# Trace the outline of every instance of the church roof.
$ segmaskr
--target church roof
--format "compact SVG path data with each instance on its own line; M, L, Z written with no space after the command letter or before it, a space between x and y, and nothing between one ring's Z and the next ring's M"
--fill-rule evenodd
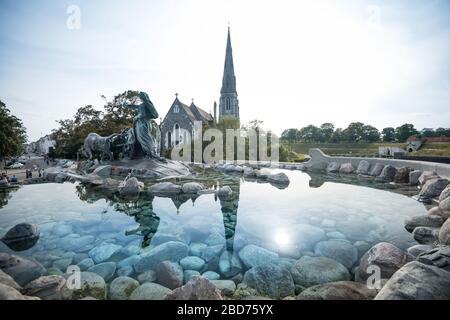
M234 65L233 61L231 41L230 32L230 28L228 28L228 32L227 41L225 61L224 68L224 72L223 76L222 83L221 93L236 93L236 78L234 72Z
M193 122L196 121L200 121L204 122L213 121L213 119L212 115L204 110L197 106L192 102L190 106L187 105L183 103L177 98L173 102L172 106L177 105L184 110L189 119ZM170 112L172 108L168 111Z

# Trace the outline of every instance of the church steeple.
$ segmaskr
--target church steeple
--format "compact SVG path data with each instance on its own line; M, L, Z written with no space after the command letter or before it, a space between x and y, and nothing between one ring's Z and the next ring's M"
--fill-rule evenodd
M230 31L230 27L228 26L227 42L223 77L222 82L221 95L219 103L219 117L226 115L230 115L234 116L239 119L239 105L237 97L236 84L236 79L234 71L234 64L233 60L231 40Z

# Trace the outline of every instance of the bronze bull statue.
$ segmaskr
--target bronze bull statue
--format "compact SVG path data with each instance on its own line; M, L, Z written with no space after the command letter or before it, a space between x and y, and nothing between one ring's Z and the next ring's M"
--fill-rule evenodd
M89 133L84 142L83 150L86 155L91 161L95 154L100 154L102 160L106 158L111 161L114 160L114 157L111 146L113 141L117 134L113 134L104 138L96 133Z

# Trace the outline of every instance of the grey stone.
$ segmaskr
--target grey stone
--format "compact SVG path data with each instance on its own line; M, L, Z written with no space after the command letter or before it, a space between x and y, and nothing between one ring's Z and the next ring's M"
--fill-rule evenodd
M109 290L108 295L110 300L128 300L135 289L139 287L139 282L129 277L120 276L114 279L109 286Z
M288 177L285 173L281 172L280 173L272 174L271 174L267 177L267 181L268 181L274 184L281 184L285 185L290 183L290 181Z
M402 167L398 169L394 177L394 182L397 183L408 183L409 181L409 174L411 170L410 168L406 167Z
M169 182L160 182L162 183L157 183L153 185L148 188L148 192L155 195L173 195L180 194L182 190L182 187L173 183Z
M344 174L349 174L354 172L355 170L352 164L350 163L344 163L340 165L339 173Z
M369 267L376 266L380 268L380 275L382 279L388 279L399 269L405 264L415 259L414 257L391 244L386 242L380 242L372 247L369 251L367 251L361 259L360 264L356 272L355 277L356 281L365 283L368 277L372 275L373 273Z
M131 177L127 179L120 183L118 188L120 195L125 196L137 196L139 193L143 188L143 184L141 182L140 183L136 177Z
M77 264L81 271L85 271L89 269L91 267L95 265L95 262L90 258L86 258Z
M416 257L423 253L425 253L433 249L435 247L432 245L425 245L419 244L409 247L407 250L407 252L413 256Z
M132 266L136 264L141 258L139 255L133 255L118 262L118 267L123 267Z
M447 219L443 225L442 226L439 232L439 242L444 245L450 245L450 219Z
M190 281L194 276L199 276L201 275L199 271L193 270L184 270L183 274L184 276L184 283L186 283Z
M96 168L95 169L92 174L102 177L109 177L111 174L111 165L101 165Z
M228 296L232 296L236 289L236 284L231 280L211 280L211 284L212 283L221 291L223 295Z
M217 192L218 197L221 198L226 198L230 196L233 192L231 188L228 186L222 186Z
M18 284L17 284L15 280L9 275L4 272L0 269L0 284L3 284L14 288L15 289L20 291L23 288Z
M449 180L441 178L437 178L435 179L431 179L426 182L423 186L419 193L419 197L428 198L432 198L439 197L441 193L446 187L450 182Z
M190 182L183 184L182 189L183 192L189 194L195 194L204 189L204 187L202 184L195 182Z
M419 184L419 178L422 174L422 171L420 170L414 170L409 173L409 184L411 185L415 185Z
M441 193L439 197L439 201L441 202L445 200L446 198L450 197L450 185L447 185L447 186Z
M89 256L93 259L95 263L100 263L105 261L112 257L115 254L119 252L122 248L121 246L113 244L102 244L102 245L95 247L91 250L89 252Z
M165 297L165 300L223 300L223 296L220 290L213 284L207 279L199 276L194 276L190 281L181 287L176 289Z
M299 248L303 250L310 249L318 242L325 237L325 232L321 229L317 227L306 224L298 224L293 226L293 230L295 231L295 235L293 238L293 242L296 243Z
M372 300L376 296L377 292L375 289L368 289L367 285L356 282L350 281L337 281L339 282L326 283L310 287L301 292L296 298L298 300Z
M38 297L43 300L67 300L71 299L72 295L72 290L68 288L66 284L66 280L63 276L55 275L51 275L47 276L43 276L36 279L29 283L23 288L22 293L25 295Z
M260 265L272 262L276 262L278 258L278 254L258 246L251 244L244 247L244 248L239 251L239 256L241 260L247 268L251 268Z
M159 263L155 270L156 274L157 282L165 287L170 289L174 289L183 285L183 270L179 264L175 262L168 261L164 261Z
M375 298L375 300L450 300L450 272L445 271L436 267L423 264L417 261L413 261L405 265L393 275L383 287Z
M150 282L146 282L134 290L129 298L129 300L161 300L165 299L166 296L172 292L170 289L155 283Z
M205 241L205 242L208 246L223 245L225 242L226 241L223 235L216 231L213 231L208 237Z
M99 275L107 282L108 282L114 277L116 270L116 264L113 262L105 262L92 266L86 271L90 272L95 273Z
M421 186L423 186L428 180L435 179L439 178L439 176L436 172L428 171L424 171L419 178L418 181Z
M72 258L67 258L63 259L60 259L53 262L53 267L57 268L64 271L67 270L68 266L72 264Z
M205 263L206 262L202 259L196 256L189 256L180 260L180 265L186 270L200 270L204 267Z
M384 165L379 163L376 163L375 166L374 165L370 171L369 175L371 176L375 176L375 177L379 176L384 168Z
M383 169L380 174L377 178L377 181L388 182L389 182L393 181L397 171L396 168L390 165L386 165Z
M304 256L294 263L291 269L291 273L295 284L307 287L329 282L342 281L350 280L350 275L346 267L334 260L326 257L314 257Z
M62 242L61 245L62 249L69 251L73 251L77 252L82 249L91 244L95 241L95 237L91 235L87 235L85 236L77 237L73 237L67 236L62 239L61 238Z
M369 162L365 160L361 160L358 165L356 172L358 174L367 175L369 174L370 164Z
M438 213L442 218L446 220L450 218L450 197L447 197L439 203L438 212Z
M156 272L153 270L149 270L142 273L137 276L137 280L138 280L140 284L142 284L146 282L152 282L156 281Z
M358 258L358 251L356 247L351 244L342 241L334 240L330 240L328 241L322 241L318 243L315 247L315 252L316 256L322 256L330 258L340 263L346 267L346 268L350 268L354 265Z
M219 261L219 267L220 273L224 275L226 277L231 277L241 272L243 268L242 264L238 256L235 252L232 253L228 251L224 251L221 255Z
M371 246L370 245L370 244L365 241L364 241L359 240L355 242L354 245L357 249L358 250L358 254L359 258L361 256L369 250Z
M412 235L413 233L413 238L420 244L433 244L438 242L439 240L439 228L423 227L417 227L413 230Z
M188 255L189 247L184 243L174 241L170 241L155 247L149 251L141 254L141 258L134 266L136 272L141 273L146 270L153 269L162 261L168 261L177 262Z
M444 223L444 219L442 217L434 215L421 215L419 216L409 217L405 219L405 228L408 232L412 232L416 227L425 227L438 228Z
M40 235L39 226L35 224L21 223L16 225L8 231L5 235L1 240L5 244L11 249L15 251L23 251L29 249L34 246L39 239Z
M105 281L102 277L95 273L87 272L81 272L80 277L81 281L81 285L80 289L73 289L73 298L77 300L86 297L92 297L99 300L106 300L106 294L107 290Z
M217 273L213 271L207 271L203 273L202 276L203 277L209 280L216 280L220 279L220 275Z
M435 266L443 269L450 272L450 246L441 246L436 248L435 248L419 254L416 260L422 263Z
M289 296L293 296L295 291L295 287L293 278L288 270L273 263L267 263L267 264L255 266L246 272L244 276L243 282L253 288L257 290L258 293L277 299Z
M19 291L14 288L4 284L0 283L0 301L3 300L41 300L37 297L31 297L22 295Z
M7 253L0 253L0 270L1 270L13 278L19 285L23 286L28 283L37 278L45 274L45 269L42 265L32 258L28 258L14 255L11 255Z
M335 173L339 172L340 165L336 162L331 162L327 165L326 170L329 173Z
M120 267L117 271L117 276L122 276L129 277L134 274L134 270L132 266L123 266L125 267Z
M77 264L84 260L84 259L89 258L89 255L86 253L79 253L75 254L72 258L72 263Z

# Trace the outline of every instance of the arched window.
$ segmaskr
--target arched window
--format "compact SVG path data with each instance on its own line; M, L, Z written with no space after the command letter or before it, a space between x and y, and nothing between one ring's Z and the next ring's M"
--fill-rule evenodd
M172 135L170 131L168 132L167 133L167 146L170 147L172 146L172 141L171 137Z
M174 139L175 145L178 145L180 141L180 127L178 123L177 122L174 126Z
M231 103L230 98L226 98L226 111L230 111L231 109Z
M174 108L174 113L179 113L179 105L175 105Z

